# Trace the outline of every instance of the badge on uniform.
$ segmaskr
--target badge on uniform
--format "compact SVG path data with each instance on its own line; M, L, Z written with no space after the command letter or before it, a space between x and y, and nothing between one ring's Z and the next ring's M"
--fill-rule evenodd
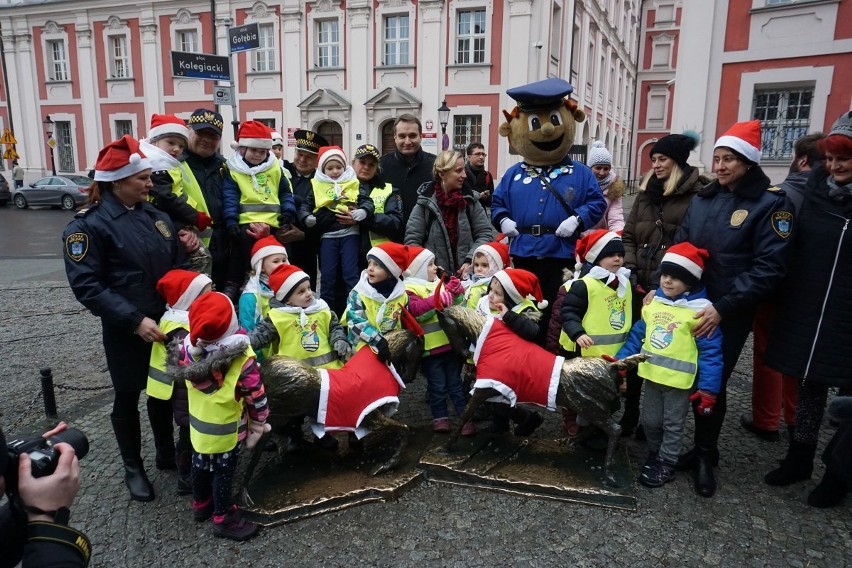
M772 226L775 232L782 238L787 239L791 233L793 217L792 212L782 211L777 211L772 214L771 219Z
M72 261L79 262L84 258L88 250L89 241L88 238L88 234L77 232L67 236L65 242L66 254Z
M155 221L155 226L160 233L161 233L163 237L168 239L172 237L172 233L171 230L166 222L162 220Z
M749 214L748 210L744 210L740 209L733 212L730 221L730 225L733 227L737 227L741 226Z

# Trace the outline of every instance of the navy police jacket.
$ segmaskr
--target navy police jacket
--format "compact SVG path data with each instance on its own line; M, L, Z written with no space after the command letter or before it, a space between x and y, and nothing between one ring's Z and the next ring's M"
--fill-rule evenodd
M703 188L691 201L682 224L675 237L676 244L686 241L709 252L702 278L710 300L722 318L752 314L758 303L770 295L785 273L794 221L793 205L783 190L772 186L764 172L757 166L753 166L740 181L733 191L714 181Z
M165 300L156 292L156 284L163 275L178 263L178 243L174 228L168 216L145 201L128 210L110 191L104 191L100 202L80 211L63 232L63 252L67 278L77 300L107 324L133 331L146 316L158 322L165 309Z

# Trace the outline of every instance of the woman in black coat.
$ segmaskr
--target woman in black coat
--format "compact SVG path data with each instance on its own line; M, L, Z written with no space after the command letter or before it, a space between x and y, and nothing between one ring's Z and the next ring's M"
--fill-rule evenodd
M146 386L152 343L167 339L157 324L165 309L165 302L156 290L156 283L167 271L176 265L179 242L168 216L148 203L147 198L152 185L150 164L134 138L125 136L101 149L95 169L95 182L89 190L89 205L78 213L63 232L64 256L67 278L76 298L95 315L101 318L103 343L108 368L115 393L111 421L124 465L126 482L133 500L146 501L154 500L154 492L144 470L141 457L141 427L137 408L141 392ZM157 450L156 462L159 469L175 469L171 403L148 397L147 407Z
M852 354L848 347L852 342L852 234L848 227L852 219L852 111L840 117L820 146L826 157L825 165L817 168L811 175L802 205L790 272L781 289L774 326L765 355L768 364L781 372L801 379L796 410L796 423L786 456L779 467L764 476L767 484L779 486L810 478L829 387L838 387L843 391L852 391Z

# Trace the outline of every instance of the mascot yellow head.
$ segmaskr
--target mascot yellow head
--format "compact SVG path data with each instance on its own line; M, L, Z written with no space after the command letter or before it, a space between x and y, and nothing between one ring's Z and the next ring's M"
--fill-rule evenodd
M545 80L507 90L507 94L517 101L517 105L511 112L503 111L506 120L499 128L500 136L508 137L510 145L524 158L525 163L535 166L548 166L561 162L573 144L577 124L585 119L585 112L578 107L574 101L564 98L574 90L570 83L558 78L550 78Z

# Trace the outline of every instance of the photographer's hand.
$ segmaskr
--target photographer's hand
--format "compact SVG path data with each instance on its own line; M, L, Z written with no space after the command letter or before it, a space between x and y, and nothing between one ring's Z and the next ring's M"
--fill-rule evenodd
M62 507L70 508L81 485L79 461L72 446L65 443L57 443L55 448L60 454L55 472L48 476L33 479L31 460L27 454L22 454L19 459L18 476L18 490L21 500L25 506L35 507L44 511L55 511ZM38 520L51 522L55 520L49 515L44 515L28 512L28 521L34 521Z

